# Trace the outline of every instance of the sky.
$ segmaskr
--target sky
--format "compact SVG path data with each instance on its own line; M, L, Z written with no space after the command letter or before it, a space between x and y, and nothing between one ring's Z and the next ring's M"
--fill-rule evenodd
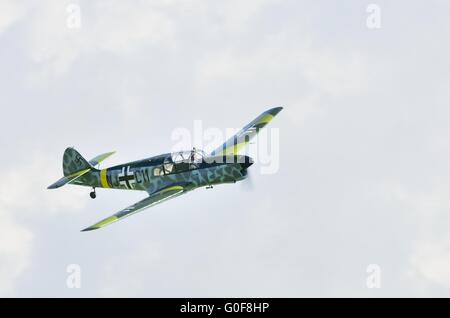
M0 0L0 144L2 151L0 193L0 297L450 297L450 107L450 26L448 1L369 1L229 0L225 1L175 0L131 1ZM262 173L260 161L252 165L252 184L221 185L208 190L200 189L147 210L101 230L81 233L82 229L145 197L146 193L98 189L96 200L89 199L90 188L71 186L49 191L45 188L62 176L62 157L65 147L74 146L86 159L113 150L118 152L104 163L102 168L171 151L174 144L173 132L181 127L192 131L196 119L206 128L240 128L265 110L279 105L285 108L267 127L279 130L278 167L273 173ZM77 269L77 286L70 285L73 267Z

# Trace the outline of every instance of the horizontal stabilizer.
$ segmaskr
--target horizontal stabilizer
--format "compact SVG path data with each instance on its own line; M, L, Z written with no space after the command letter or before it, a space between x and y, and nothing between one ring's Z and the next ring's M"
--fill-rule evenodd
M99 155L89 161L89 164L93 166L95 166L97 165L112 155L115 154L115 151L111 152L110 152Z
M68 176L65 176L60 179L48 187L48 189L53 189L58 188L75 180L85 174L89 172L92 169L86 169L79 171L72 174Z

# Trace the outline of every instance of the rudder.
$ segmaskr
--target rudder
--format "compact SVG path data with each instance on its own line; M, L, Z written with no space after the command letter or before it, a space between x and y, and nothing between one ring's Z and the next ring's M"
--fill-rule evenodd
M64 153L63 158L63 170L64 176L69 176L73 174L82 170L94 168L73 148L67 148Z

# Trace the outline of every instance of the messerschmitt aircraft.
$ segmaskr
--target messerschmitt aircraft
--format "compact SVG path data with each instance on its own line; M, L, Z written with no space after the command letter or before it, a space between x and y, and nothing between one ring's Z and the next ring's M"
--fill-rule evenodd
M268 110L249 123L221 146L209 154L197 149L160 155L103 169L96 169L99 164L115 152L110 152L97 156L89 161L85 160L74 148L66 148L63 157L63 177L48 187L48 189L54 189L69 184L92 187L91 198L96 198L95 188L105 188L147 191L148 197L83 230L88 231L99 229L133 214L200 187L211 188L214 184L233 183L247 178L247 169L254 163L251 157L237 154L251 139L281 111L283 107L277 107Z

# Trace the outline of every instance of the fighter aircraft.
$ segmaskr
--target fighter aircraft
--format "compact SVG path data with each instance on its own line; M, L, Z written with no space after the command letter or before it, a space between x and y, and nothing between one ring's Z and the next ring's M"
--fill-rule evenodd
M54 189L69 184L92 187L91 198L96 198L95 188L147 191L148 196L142 200L81 231L89 231L99 229L138 212L201 187L211 188L213 185L241 181L248 176L247 170L253 163L253 159L248 156L238 154L262 128L268 124L282 109L282 107L275 107L264 112L244 127L221 146L208 154L198 149L173 153L168 153L103 169L97 169L99 164L116 152L110 152L99 155L88 161L81 156L74 148L66 148L63 157L63 177L48 187L48 189Z

